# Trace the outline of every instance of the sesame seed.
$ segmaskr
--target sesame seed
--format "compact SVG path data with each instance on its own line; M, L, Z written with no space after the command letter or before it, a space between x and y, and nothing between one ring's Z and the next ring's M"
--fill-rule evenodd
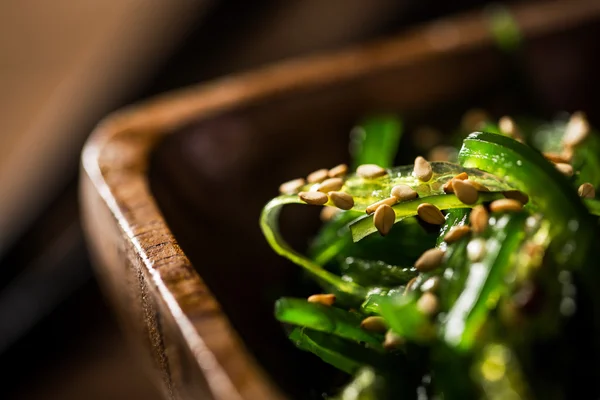
M319 192L301 192L298 194L300 199L304 201L305 203L313 205L323 205L328 202L328 197L325 193Z
M351 209L354 205L354 200L352 196L347 193L338 191L333 191L329 193L329 197L335 206L343 210L347 210Z
M574 173L573 168L570 164L562 163L556 163L555 166L561 173L568 177L571 177L573 174Z
M415 263L415 268L420 272L428 272L435 269L440 266L444 255L444 252L438 248L432 248L424 252Z
M404 201L413 199L417 197L418 193L409 186L407 185L401 184L393 187L391 191L391 196L395 197L399 201Z
M418 278L418 276L416 276L409 280L405 287L404 294L406 294L411 290L413 290L413 286L414 286Z
M480 234L483 233L486 229L488 225L489 215L487 211L483 205L478 205L471 210L470 216L470 220L473 232Z
M320 192L327 193L331 191L336 191L340 190L343 186L344 182L341 178L330 178L325 180L319 185L318 190Z
M326 169L320 169L313 172L307 176L307 181L310 183L318 183L324 181L328 176L328 170Z
M467 179L467 181L457 180L453 180L453 188L456 196L462 203L470 205L476 203L478 199L478 193L474 186L471 185Z
M564 152L560 153L545 152L543 155L546 159L554 163L568 163L570 162L572 157L568 157L567 158L568 154Z
M467 245L467 255L470 261L476 262L481 260L485 254L485 249L486 251L485 245L486 243L484 239L480 238L475 238L470 241Z
M572 114L572 115L567 125L562 141L563 145L568 147L572 147L576 146L582 142L588 135L590 131L590 127L586 117L584 113L580 112L576 112Z
M333 305L335 303L336 297L334 294L315 294L308 297L307 301L313 303L317 303L329 306Z
M347 174L348 168L349 167L345 164L339 164L328 171L328 176L331 178L342 177Z
M392 331L388 330L386 333L385 338L383 343L383 347L387 350L393 350L397 349L402 346L405 342L403 338Z
M479 192L488 192L490 191L487 187L480 183L476 181L469 179L467 182L471 185Z
M386 204L381 204L375 212L373 220L375 226L381 235L383 236L387 235L393 226L395 221L395 212L390 206Z
M397 197L392 196L391 197L378 201L366 207L366 210L365 208L366 213L370 215L376 211L378 207L384 204L391 206L397 203L398 201Z
M468 176L466 172L461 172L446 182L442 187L445 193L454 193L453 183L452 182L454 179L459 180L464 180L468 179Z
M417 213L420 218L424 221L431 224L440 225L445 222L445 218L441 211L434 205L429 203L421 203L417 208Z
M363 164L358 167L356 172L358 176L367 179L374 179L382 176L387 173L385 169L377 165L373 164Z
M452 227L448 233L444 236L444 241L449 244L453 243L457 241L470 233L471 229L469 226L464 225L462 226L456 226Z
M338 208L329 206L324 206L326 207L323 207L320 213L320 217L321 221L326 222L327 222L333 219L340 211Z
M427 315L433 315L438 312L439 306L439 302L437 296L429 292L424 292L421 296L417 302L417 308L423 313Z
M433 276L424 281L420 288L422 292L434 292L438 289L440 282L440 278L437 276Z
M514 199L504 198L506 199L501 199L493 201L490 205L490 210L493 212L516 212L522 210L522 203Z
M468 174L464 171L456 175L453 179L461 180L465 180L468 179Z
M425 182L429 181L432 178L433 174L432 168L430 163L422 157L418 156L415 160L414 165L414 174L420 181Z
M499 119L498 126L501 132L506 135L516 140L521 142L523 141L523 137L518 127L512 118L507 116L504 116Z
M595 198L595 190L594 186L590 183L584 183L578 187L578 195L582 198Z
M370 316L361 321L360 327L365 330L371 332L381 333L385 333L388 329L385 319L379 316Z
M293 194L297 194L300 189L305 185L305 180L302 178L298 178L286 182L280 185L279 190L281 194L286 194L290 195Z

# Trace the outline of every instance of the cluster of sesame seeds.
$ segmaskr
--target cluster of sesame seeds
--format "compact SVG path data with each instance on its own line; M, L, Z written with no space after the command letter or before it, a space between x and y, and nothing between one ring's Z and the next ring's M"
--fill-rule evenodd
M584 113L579 111L572 114L568 122L563 136L561 142L563 150L559 153L550 153L548 152L543 154L546 159L553 163L558 170L567 177L573 176L575 172L571 163L575 148L583 143L590 133L590 126ZM591 183L584 183L578 187L578 195L583 198L595 198L595 189Z
M349 169L346 164L341 164L329 169L319 169L309 174L306 178L298 178L284 183L279 187L280 193L290 195L297 194L301 200L308 204L315 205L324 205L330 201L339 209L344 210L348 210L354 207L354 198L349 194L339 190L344 186L344 177ZM321 218L325 221L329 220L334 217L337 212L334 207L325 207L321 214ZM309 191L299 191L308 183L313 185Z
M435 316L439 311L439 300L436 294L441 276L433 275L423 281L423 274L433 274L442 266L446 251L436 247L425 251L413 265L420 275L408 282L405 289L405 294L419 290L419 297L417 301L417 307L424 315ZM472 208L470 216L470 225L463 225L455 226L444 236L444 240L447 244L454 243L464 238L472 236L467 244L467 256L470 262L480 262L486 255L486 241L480 236L487 228L489 224L490 214L484 205L478 205ZM520 192L512 191L508 195L515 198L506 198L493 201L489 205L490 212L516 212L522 209L523 205L517 198L528 200L527 196ZM442 222L437 214L433 214L432 210L440 211L426 206L426 210L437 217L425 216L424 220L431 220L436 217L436 222ZM467 181L467 177L462 176L456 181L463 182ZM459 183L458 191L462 190ZM458 188L454 186L455 193Z

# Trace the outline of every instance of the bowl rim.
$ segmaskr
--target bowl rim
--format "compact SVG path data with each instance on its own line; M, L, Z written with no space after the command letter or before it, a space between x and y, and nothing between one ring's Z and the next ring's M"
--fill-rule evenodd
M144 271L150 278L166 308L176 323L205 377L211 394L216 399L250 399L258 393L270 398L285 398L245 348L242 342L197 272L179 247L150 191L147 173L149 154L159 139L194 121L214 116L286 92L298 92L323 88L365 76L445 54L474 49L492 44L495 39L489 28L489 21L478 11L442 19L415 28L398 36L339 51L295 59L168 93L118 111L104 118L94 130L84 147L81 160L82 180L86 180L109 210L124 239L132 245L133 253L126 255L141 260ZM600 14L600 2L592 0L561 0L548 3L516 5L510 8L511 14L519 24L521 35L530 38L569 28L579 23L598 18ZM244 380L236 380L222 361L233 353L222 354L224 348L235 348L243 350L235 353L236 361L245 368ZM204 336L205 325L216 324L224 329L218 343L210 336ZM449 39L437 44L433 39L449 29L455 30ZM145 232L160 232L161 243L145 239ZM170 276L178 271L186 271L175 280ZM87 194L82 189L82 199L85 204ZM155 250L159 244L161 250L158 256ZM144 210L143 214L136 214L134 210ZM206 302L211 304L207 313Z

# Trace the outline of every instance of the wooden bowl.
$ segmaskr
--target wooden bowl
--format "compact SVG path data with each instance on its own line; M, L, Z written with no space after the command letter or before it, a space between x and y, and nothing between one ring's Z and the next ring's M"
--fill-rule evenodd
M456 123L456 115L473 104L501 112L525 110L535 112L576 107L588 108L599 87L599 79L592 79L598 68L599 2L578 0L524 5L512 10L528 46L517 64L496 48L486 15L479 12L438 21L387 40L339 52L292 61L169 94L110 115L96 129L84 149L82 159L81 192L85 228L100 279L134 345L143 357L166 398L273 399L317 393L336 377L310 355L295 350L272 317L272 301L283 294L305 295L296 283L302 280L297 268L271 253L258 228L260 207L275 194L279 183L323 166L329 167L346 160L348 132L358 118L371 112L401 112L409 126L424 121ZM291 242L301 249L316 222L314 210L305 207L292 214L283 212L283 225L294 229ZM548 62L561 63L560 75L552 75L558 68L545 68ZM526 88L515 78L524 72L529 78ZM580 47L567 58L561 58L575 43Z

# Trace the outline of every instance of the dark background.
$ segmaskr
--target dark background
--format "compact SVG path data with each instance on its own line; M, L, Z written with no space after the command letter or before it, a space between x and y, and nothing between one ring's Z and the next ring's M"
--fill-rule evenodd
M172 16L171 23L163 26L165 43L151 55L124 66L128 70L126 77L137 76L136 83L129 85L122 76L112 82L116 94L79 118L69 133L72 147L56 167L59 172L46 182L46 191L38 194L35 185L28 194L28 206L19 222L5 228L0 255L0 366L3 398L87 399L92 398L103 399L156 398L157 394L121 335L96 283L87 254L79 220L78 197L78 157L85 138L101 118L113 110L153 95L293 56L323 51L401 32L411 26L450 14L483 7L486 3L468 0L451 2L374 0L354 1L258 1L248 2L225 0L209 2L186 0L173 3L173 7L182 7L181 15ZM11 187L0 187L0 196L8 198L13 192ZM135 23L135 7L130 20L125 19L123 23ZM18 45L23 37L11 37L11 43ZM156 0L148 0L144 5L151 8ZM27 170L13 169L15 175ZM45 167L51 170L56 165L50 164Z

